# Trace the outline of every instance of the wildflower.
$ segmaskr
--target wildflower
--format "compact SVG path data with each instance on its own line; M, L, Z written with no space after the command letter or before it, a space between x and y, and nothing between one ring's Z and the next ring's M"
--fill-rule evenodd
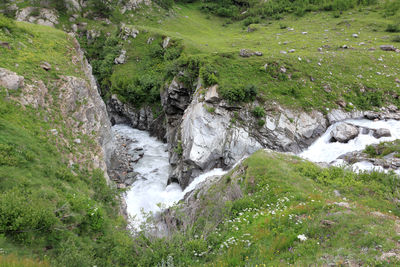
M301 240L299 241L306 241L307 239L307 237L303 234L299 235L296 237Z

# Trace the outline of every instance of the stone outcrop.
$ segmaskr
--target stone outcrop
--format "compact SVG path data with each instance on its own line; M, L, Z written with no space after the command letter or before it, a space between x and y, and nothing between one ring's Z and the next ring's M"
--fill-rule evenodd
M233 165L242 158L262 148L269 148L281 151L299 152L308 146L328 128L327 121L322 113L316 112L309 113L301 112L294 112L282 108L276 104L263 108L270 111L262 118L255 118L251 111L257 103L238 106L229 104L219 97L217 87L203 88L199 82L196 92L192 96L184 86L174 79L162 94L162 102L167 122L167 139L170 150L170 161L172 168L170 176L170 182L177 181L184 188L197 176L201 173L216 167L226 168ZM258 124L260 120L264 121L263 125Z
M58 16L57 12L55 10L51 9L43 8L31 7L27 7L20 10L16 13L16 20L19 21L24 21L41 25L49 26L53 27L59 23Z
M69 76L64 76L57 80L46 82L39 80L31 80L24 82L24 78L11 71L4 69L0 69L0 86L4 87L8 92L18 90L18 94L12 94L11 98L17 101L23 106L30 106L37 109L42 109L51 115L55 110L64 118L63 122L74 137L73 145L79 145L82 141L79 137L85 135L95 141L94 146L78 155L68 155L71 164L78 163L82 163L89 160L93 168L101 168L106 173L107 167L110 163L110 156L114 148L113 136L111 130L111 124L108 118L106 107L98 91L95 79L92 74L92 70L74 36L70 34L69 38L73 40L75 47L71 64L75 64L84 74L84 78ZM58 142L63 143L71 142L58 129L52 129L51 133L57 136ZM48 87L57 88L58 95L54 96L50 95ZM45 120L50 120L49 115L45 115Z
M156 118L151 107L146 106L139 108L134 107L119 100L116 95L112 95L110 99L107 102L107 107L109 115L112 125L119 124L126 124L132 127L140 130L144 130L149 131L151 135L156 137L165 142L166 140L166 130L164 119L164 115L161 111L159 116Z
M23 86L24 84L24 77L17 75L17 74L6 69L0 68L0 86L1 86L9 90L17 90Z
M373 136L378 139L384 137L391 137L391 133L389 129L383 128L379 128L374 131Z
M338 123L334 128L331 133L332 138L336 141L343 143L346 143L351 140L357 137L360 133L359 128L353 125L346 123Z
M121 1L121 0L118 2L122 5L121 8L121 13L123 14L128 11L131 11L136 9L141 6L140 5L144 4L145 5L149 5L151 4L151 0L133 0Z
M400 167L400 158L398 158L398 154L396 153L392 153L381 158L378 158L372 157L366 153L362 151L353 151L355 152L350 152L343 155L338 158L343 160L349 164L354 164L358 162L369 162L373 164L375 166L379 166L386 170L398 170ZM376 149L377 145L372 145L373 149Z

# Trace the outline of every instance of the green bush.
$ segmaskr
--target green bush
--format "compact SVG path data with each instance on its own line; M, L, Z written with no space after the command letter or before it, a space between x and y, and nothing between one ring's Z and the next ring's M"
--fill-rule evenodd
M211 86L218 83L217 74L216 70L215 69L212 65L207 64L202 67L201 67L199 71L200 77L203 80L204 84L206 87Z
M400 25L398 24L388 24L387 28L386 29L387 32L393 32L395 33L400 32Z
M6 17L2 14L0 14L0 29L4 31L5 30L6 30L12 33L16 32L18 29L16 25L14 20L11 19Z
M398 36L394 36L392 39L393 42L400 42L400 35L396 35Z
M265 112L264 108L260 106L256 106L252 111L253 115L257 118L259 118L264 117L266 113Z
M257 90L256 86L252 85L248 85L244 87L243 86L233 87L223 87L219 89L220 92L223 98L226 99L231 102L247 102L254 101L257 95Z

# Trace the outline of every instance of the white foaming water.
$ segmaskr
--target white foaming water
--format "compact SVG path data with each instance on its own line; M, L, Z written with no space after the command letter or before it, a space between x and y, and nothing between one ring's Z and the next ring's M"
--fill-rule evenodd
M134 171L138 173L137 179L133 184L127 193L126 197L127 211L132 218L133 227L139 229L140 224L145 221L146 215L150 213L155 214L159 212L163 209L171 206L183 198L185 194L195 189L197 185L204 181L209 177L218 175L223 175L227 172L220 169L215 169L203 174L198 177L183 191L177 182L167 185L170 165L167 149L167 145L150 136L147 132L138 130L125 125L116 125L112 127L115 134L137 141L130 144L129 150L133 151L137 148L143 148L144 155L133 167Z
M345 161L338 159L338 157L349 152L357 151L365 149L367 145L376 144L386 141L392 141L400 138L400 121L393 120L383 121L374 121L363 119L359 120L347 120L344 122L371 129L386 128L390 130L392 137L383 137L379 139L372 136L372 133L366 134L360 133L355 139L351 140L347 143L334 142L330 142L332 130L338 123L331 125L323 135L318 139L306 150L300 154L300 156L311 161L318 162L332 163L335 165L342 165ZM368 162L360 162L353 165L354 171L375 170L384 170L380 167L378 167Z

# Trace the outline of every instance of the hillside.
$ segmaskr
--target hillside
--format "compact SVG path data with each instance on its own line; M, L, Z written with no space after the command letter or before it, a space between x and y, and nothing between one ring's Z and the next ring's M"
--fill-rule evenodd
M400 263L399 152L396 123L400 120L400 5L397 1L361 0L252 1L244 0L198 1L146 0L96 1L92 0L22 1L6 0L0 4L0 266L304 266L396 266ZM174 206L157 205L162 213L141 215L147 219L140 229L136 228L126 200L126 192L134 192L137 180L146 181L159 172L164 172L164 166L157 166L159 156L169 164L160 194L172 194L167 187L172 185L187 194ZM339 145L352 145L362 138L374 141L362 150L343 154L347 168L331 162L318 164L302 159L299 154L341 122L347 139ZM166 155L148 155L146 145L115 132L113 125L121 124L147 132L156 137L151 143ZM210 176L191 190L185 191L200 175L216 169L228 171L225 175ZM366 161L385 171L352 172L352 164ZM348 120L366 120L365 124L385 122L394 123L391 129L356 125ZM153 170L147 178L139 175L146 155ZM158 147L158 140L167 144Z

